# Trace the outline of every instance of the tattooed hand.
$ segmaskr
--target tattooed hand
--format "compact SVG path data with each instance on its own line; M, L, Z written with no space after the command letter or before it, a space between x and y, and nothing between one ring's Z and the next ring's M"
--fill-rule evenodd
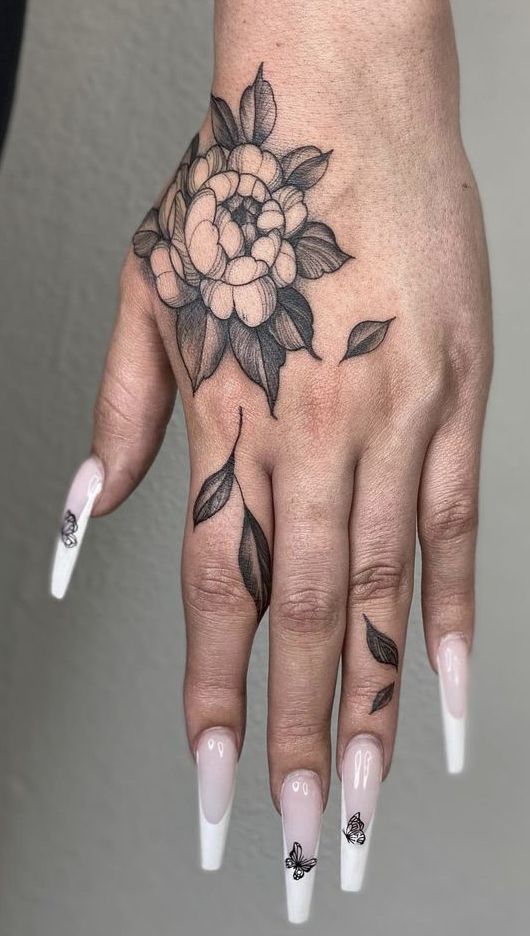
M422 594L428 656L440 676L449 769L462 769L466 665L473 624L473 580L480 442L491 367L491 334L488 271L479 197L459 136L455 53L448 7L436 2L437 17L418 13L419 4L373 3L374 34L360 3L338 3L331 27L323 3L273 4L241 21L237 41L227 36L227 23L237 4L218 3L215 77L209 112L161 197L139 226L123 271L119 313L96 411L93 470L105 476L93 513L106 514L125 499L147 470L162 440L177 386L182 396L190 444L191 489L182 560L182 582L188 641L185 705L190 744L198 760L203 865L216 868L220 863L244 728L246 671L255 629L270 603L269 750L272 795L284 821L284 860L291 918L306 914L315 872L320 817L330 780L330 715L340 659L342 672L337 761L343 782L341 836L343 888L360 887L379 783L392 760L406 624L412 595L416 525L423 553ZM77 490L65 507L77 518L76 534L58 546L65 581L84 530L83 499ZM337 54L312 61L308 51L325 31ZM392 39L385 46L378 39L390 22ZM311 22L301 22L300 7L311 8ZM299 36L290 43L287 56L282 36Z

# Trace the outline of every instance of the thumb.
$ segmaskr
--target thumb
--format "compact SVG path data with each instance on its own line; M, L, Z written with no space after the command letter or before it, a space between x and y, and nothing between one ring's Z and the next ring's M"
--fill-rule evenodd
M51 593L61 599L67 590L90 517L109 513L119 506L132 492L145 475L159 451L174 404L176 392L175 378L154 316L151 287L132 255L125 263L122 274L118 312L95 408L91 457L81 465L73 480L65 502L52 570Z
M152 291L135 258L131 257L126 262L122 276L119 308L94 413L92 451L101 460L104 470L104 481L102 491L94 505L92 516L106 515L119 506L132 492L145 475L158 453L174 406L176 391L175 378L156 321L152 305Z

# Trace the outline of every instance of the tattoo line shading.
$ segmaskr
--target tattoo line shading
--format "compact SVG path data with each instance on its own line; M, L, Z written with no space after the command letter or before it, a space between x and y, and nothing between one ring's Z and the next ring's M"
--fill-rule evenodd
M349 819L345 830L342 830L347 840L351 844L363 845L367 839L364 831L365 823L361 820L359 811Z
M297 842L293 842L293 846L288 856L285 860L285 867L288 869L293 869L293 880L299 880L304 877L304 874L309 873L319 860L315 857L308 859L304 858L302 851L302 846Z
M192 141L158 207L150 210L133 237L134 252L149 264L160 300L176 313L176 340L194 392L213 374L230 349L244 373L264 390L272 415L278 395L280 372L288 353L304 349L318 360L313 348L313 310L297 287L302 279L314 280L338 270L351 257L339 247L331 227L310 217L305 193L319 182L327 170L332 151L324 152L312 144L298 147L281 155L264 146L276 123L277 105L271 84L264 78L262 63L252 84L243 91L237 117L224 99L211 96L211 120L215 145L200 150L198 134ZM383 339L389 323L363 323L347 357L373 350Z
M77 519L74 513L69 510L66 510L61 529L61 539L64 545L68 548L72 548L78 545L78 541L75 534L78 530L78 526Z
M246 504L241 485L235 472L235 456L242 429L243 412L240 406L238 432L230 454L224 465L205 480L196 498L193 509L193 519L194 527L212 517L226 505L236 484L243 504L244 516L238 554L238 562L244 585L255 603L259 623L270 602L272 578L272 563L267 539L260 525Z
M366 627L366 636L367 644L372 655L379 663L393 666L397 670L399 666L399 655L396 643L387 635L377 629L372 623L365 613L363 616ZM377 692L373 699L370 714L373 714L383 708L391 702L393 695L395 684L396 683L392 682Z

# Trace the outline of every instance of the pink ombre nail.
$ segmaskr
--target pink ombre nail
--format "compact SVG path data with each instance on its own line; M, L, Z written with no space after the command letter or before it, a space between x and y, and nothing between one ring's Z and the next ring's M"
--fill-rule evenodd
M280 801L282 820L285 875L288 919L293 923L304 923L309 916L317 862L323 804L321 784L318 774L308 770L300 770L289 774L285 779L282 788Z
M341 888L346 891L359 891L362 887L366 866L374 816L382 778L383 758L381 745L375 737L368 735L358 735L349 742L344 753L342 763L341 828Z
M459 773L463 770L465 755L465 737L467 706L468 666L468 644L462 636L457 634L447 634L440 641L437 658L443 726L444 732L447 768L450 773Z
M224 852L234 792L237 763L237 749L234 734L228 729L220 727L208 729L201 735L196 750L198 782L201 860L201 867L206 870L216 870L221 866Z
M95 456L91 456L79 468L72 482L67 496L61 521L61 527L56 546L51 579L51 594L58 599L63 598L67 590L79 553L95 501L103 488L104 473L101 461Z

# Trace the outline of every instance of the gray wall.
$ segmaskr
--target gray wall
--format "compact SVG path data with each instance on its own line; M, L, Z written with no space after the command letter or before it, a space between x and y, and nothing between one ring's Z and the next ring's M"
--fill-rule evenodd
M210 3L197 0L33 0L29 13L16 111L0 179L1 344L3 425L0 490L2 519L0 688L1 824L0 936L198 936L211 928L220 936L285 933L279 821L269 801L264 751L266 630L262 628L254 653L249 690L249 722L225 870L213 877L197 868L194 769L187 750L180 702L184 641L177 569L187 487L186 449L182 415L177 411L163 452L145 484L119 513L92 526L71 592L62 605L47 597L49 559L57 517L71 472L85 454L90 432L90 412L112 323L117 273L130 233L203 115L211 71ZM528 661L530 657L528 376L529 318L530 167L530 7L526 0L457 0L455 12L462 67L464 132L485 203L495 294L497 354L483 465L482 522L478 566L478 633L473 684L469 768L462 778L448 779L443 768L436 682L425 661L417 602L412 613L396 758L382 795L366 892L355 899L338 892L337 786L326 813L311 932L421 935L521 933L528 922L529 828Z

